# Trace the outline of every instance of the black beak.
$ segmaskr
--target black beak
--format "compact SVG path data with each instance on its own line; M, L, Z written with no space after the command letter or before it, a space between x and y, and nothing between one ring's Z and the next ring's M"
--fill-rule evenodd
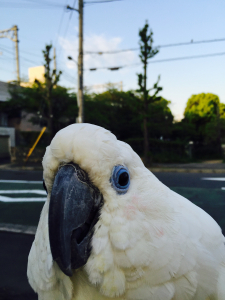
M79 166L73 163L64 165L60 168L55 178L51 194L49 210L49 233L50 245L53 258L57 263L61 270L67 275L72 277L72 269L76 269L84 265L87 261L89 257L91 249L90 243L93 233L93 228L98 220L100 210L102 202L102 196L100 192L90 181L86 172L82 170Z

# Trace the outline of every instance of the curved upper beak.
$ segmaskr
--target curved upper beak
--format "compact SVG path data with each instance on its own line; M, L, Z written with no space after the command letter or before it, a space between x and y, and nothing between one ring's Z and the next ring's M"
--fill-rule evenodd
M91 183L86 172L85 172L76 164L71 163L61 167L56 175L51 193L49 211L49 232L50 246L53 258L57 263L61 270L68 276L72 276L72 269L76 269L84 265L87 261L90 254L91 248L90 242L93 234L93 228L98 220L102 200L102 196L98 189Z

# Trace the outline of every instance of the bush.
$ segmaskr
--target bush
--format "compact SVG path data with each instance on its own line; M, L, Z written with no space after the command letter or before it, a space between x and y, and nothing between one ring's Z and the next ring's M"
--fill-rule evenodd
M209 144L195 143L193 147L193 157L198 160L215 159L222 159L223 157L222 149L220 145L215 143L216 144Z
M17 146L32 147L38 137L40 133L41 132L35 131L17 131L16 134L16 144ZM44 148L48 146L49 144L49 133L45 131L38 143L36 147L39 148Z
M189 158L186 149L186 143L178 141L170 141L155 139L149 139L149 145L150 151L149 155L151 158L152 162L159 162L163 163L174 162L188 162ZM133 139L128 139L124 141L129 144L133 149L136 152L141 156L143 155L143 138L137 138Z

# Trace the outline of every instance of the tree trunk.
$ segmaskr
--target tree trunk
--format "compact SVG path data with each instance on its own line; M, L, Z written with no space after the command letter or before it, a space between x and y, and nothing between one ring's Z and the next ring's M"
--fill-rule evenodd
M53 118L52 105L51 98L48 99L49 103L49 111L48 126L50 138L50 142L52 140L54 136L53 131Z
M217 138L219 150L220 155L223 156L223 151L221 143L221 131L220 116L219 105L217 105L217 129L218 133Z
M148 106L148 100L147 83L147 51L146 54L144 65L144 110L145 108L144 115L143 123L144 137L144 161L145 165L147 165L149 164L149 160L148 156L149 152L148 132L147 120Z
M144 137L144 163L147 165L149 162L148 155L149 149L148 134L147 121L147 117L145 116L143 121Z
M47 92L47 96L48 110L48 125L49 135L50 143L53 137L53 118L52 105L51 88L51 83L48 79L46 83Z

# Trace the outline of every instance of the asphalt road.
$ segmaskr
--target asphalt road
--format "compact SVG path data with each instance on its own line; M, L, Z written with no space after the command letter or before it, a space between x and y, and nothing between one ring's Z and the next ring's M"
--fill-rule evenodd
M28 253L29 253L34 236L30 235L17 234L13 233L0 232L0 300L37 300L37 295L32 290L27 280L26 273ZM225 177L225 174L215 174L171 173L163 173L165 172L155 174L164 184L187 197L191 200L197 197L198 204L201 205L202 202L206 203L210 203L215 199L219 198L220 206L224 198L225 192L220 189L225 186L225 181L215 181L201 180L205 177L212 177L216 178L221 177ZM33 180L38 181L42 180L42 171L14 171L0 170L0 180ZM224 210L215 206L214 209L216 215L219 210L222 214ZM212 210L208 204L207 204L206 211L208 206ZM217 215L213 217L216 219ZM201 199L207 199L204 201Z
M0 232L0 300L38 300L37 294L34 293L28 282L26 273L27 271L27 261L28 255L35 236L13 233ZM14 171L0 170L0 180L32 180L37 181L42 180L42 171Z
M159 173L155 173L155 176L162 182L167 186L171 188L174 187L182 187L193 188L214 189L220 189L225 186L225 181L223 181L203 180L203 178L225 178L225 172L224 174L206 173L179 173L161 172L157 172Z
M0 296L0 300L37 300L38 298L31 288L28 282L26 273L27 265L27 260L28 256L34 236L30 235L26 235L13 233L0 232Z
M41 171L31 171L23 170L19 171L15 170L0 170L0 179L5 180L34 180L38 181L42 180L43 176L43 172Z
M208 177L212 177L216 178L221 177L225 177L225 173L223 174L219 174L211 173L213 174L206 173L208 174L198 173L180 173L160 172L155 173L157 178L169 187L188 187L211 188L220 188L225 185L225 182L202 180L202 178ZM0 179L11 180L35 180L40 181L43 177L42 171L18 171L0 170Z

